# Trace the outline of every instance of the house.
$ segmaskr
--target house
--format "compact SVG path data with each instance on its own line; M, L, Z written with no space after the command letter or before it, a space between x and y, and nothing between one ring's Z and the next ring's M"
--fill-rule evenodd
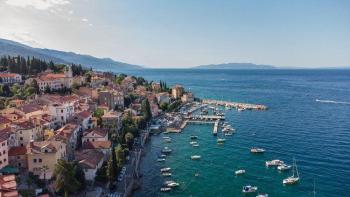
M20 74L12 73L0 73L0 84L6 84L21 83L22 81L22 76Z
M122 124L122 113L120 112L110 111L106 113L101 117L102 119L102 127L107 129L114 128L118 131L121 128Z
M78 143L78 136L80 136L81 130L81 129L80 125L73 123L68 123L61 128L56 131L56 136L55 134L54 139L58 140L62 140L67 146L66 150L67 150L68 159L71 160L74 158L74 151L76 150Z
M7 138L5 138L1 136L0 139L0 169L1 169L6 166L7 166L9 162L8 155L8 145Z
M100 91L99 94L98 100L100 105L108 106L109 110L113 110L117 108L123 109L124 107L124 94L121 92L110 90L111 91L106 90L104 91Z
M25 104L25 100L17 99L13 99L15 100L10 100L9 103L9 105L15 107L19 107Z
M0 196L3 197L18 197L20 196L17 190L17 186L16 179L15 175L1 175L0 178Z
M165 92L161 92L161 93L156 94L156 97L159 104L166 103L168 103L169 105L170 101L169 93Z
M183 94L182 98L181 96L181 101L184 103L193 102L194 101L194 97L192 93L190 91L189 93Z
M88 181L94 181L94 179L96 175L97 170L101 167L104 161L104 154L100 151L93 149L81 149L83 150L76 151L75 154L75 160L80 164L84 171L85 175L85 179Z
M102 151L102 152L104 155L104 159L107 160L111 152L111 149L112 145L111 141L85 141L82 146L83 149L92 149Z
M67 155L66 154L66 144L61 141L50 140L48 141L38 141L34 142L34 141L30 142L27 147L27 157L28 171L33 173L34 175L38 175L40 179L51 179L55 168L57 161L61 159L65 160ZM44 169L47 167L46 171Z
M108 141L108 131L106 129L98 128L93 128L95 129L90 129L85 131L83 134L82 143L87 142L92 141L90 142L99 141Z
M15 111L12 112L17 113L22 116L26 119L28 119L32 116L35 116L44 114L43 108L44 107L40 105L35 103L27 103L29 104L25 104L13 110Z
M160 83L153 82L151 85L153 93L154 92L160 92L161 91L161 87Z
M41 126L37 127L30 121L26 120L26 121L17 122L13 122L11 125L13 131L15 132L16 136L16 141L18 142L19 146L26 146L29 142L33 140L37 140L42 138L42 131L40 127Z
M9 147L19 146L18 145L18 141L16 139L16 133L12 131L12 128L10 127L6 127L8 128L2 129L0 131L0 139L2 138L7 139L7 143Z
M36 79L37 82L39 87L39 90L43 92L48 88L51 90L58 90L64 88L71 88L71 87L73 83L73 75L72 70L70 66L69 66L65 69L64 73L60 73L56 74L57 73L46 72L39 74L39 75Z
M27 148L23 146L18 146L16 147L11 147L8 152L9 161L9 165L19 168L23 168L26 169L27 167Z
M183 94L184 90L183 86L179 85L176 85L172 87L172 97L176 99L181 98L181 97Z
M75 113L74 119L78 121L83 130L89 129L93 128L92 119L92 114L88 111L82 111L80 112L76 114Z
M9 127L9 126L12 121L9 119L1 115L0 116L0 130L5 128L8 127Z

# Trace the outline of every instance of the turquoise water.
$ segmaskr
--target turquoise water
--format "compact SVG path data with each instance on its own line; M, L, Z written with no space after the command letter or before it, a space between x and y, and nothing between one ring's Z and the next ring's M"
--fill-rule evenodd
M130 73L142 76L150 80L166 80L169 84L180 83L184 85L200 97L265 104L271 108L267 111L250 111L238 112L234 110L226 111L226 119L236 130L236 134L229 136L223 146L217 145L216 138L211 135L212 125L188 125L181 134L171 134L173 142L165 145L162 141L162 136L153 136L146 148L147 153L143 160L142 170L143 176L143 187L141 191L137 192L135 196L244 196L241 191L243 185L249 184L258 186L260 192L265 192L272 196L313 196L313 180L315 179L317 196L350 196L350 75L350 70L254 70L224 71L220 70L208 71L182 70L146 70L146 71ZM282 179L287 177L291 172L281 173L274 169L267 169L264 164L265 160L280 159L291 164L293 156L296 159L301 179L299 184L292 186L283 186ZM159 190L165 179L161 177L159 171L160 167L170 167L174 169L172 179L181 183L180 187L166 194L160 193ZM166 145L174 150L164 164L155 162L160 149ZM262 155L253 155L248 151L253 145L264 148L268 151ZM198 135L200 147L194 149L189 143L189 135ZM246 168L246 174L237 178L233 172L239 168ZM197 153L203 157L200 161L192 161L189 156ZM196 171L201 172L199 177L193 176Z

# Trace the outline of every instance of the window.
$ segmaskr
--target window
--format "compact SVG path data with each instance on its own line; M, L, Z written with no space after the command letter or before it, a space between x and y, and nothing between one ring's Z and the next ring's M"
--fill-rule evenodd
M23 140L23 137L20 137L20 140Z
M46 148L45 153L48 153L48 150Z
M63 109L62 108L61 113L63 113Z
M8 160L5 158L4 161L5 162Z
M20 156L17 156L17 159L20 159Z
M36 163L37 161L37 159L33 159L33 162Z
M4 154L7 152L4 150L3 153Z
M39 159L39 163L42 163L42 159Z

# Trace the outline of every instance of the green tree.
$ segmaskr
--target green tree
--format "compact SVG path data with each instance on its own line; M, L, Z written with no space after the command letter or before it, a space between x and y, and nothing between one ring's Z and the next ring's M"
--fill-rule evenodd
M106 172L108 179L108 180L110 184L111 185L112 185L114 178L115 180L116 172L116 166L113 161L113 151L109 158L107 165L107 174Z
M124 139L125 137L125 141L129 149L132 149L132 147L134 140L134 135L130 132L128 132L126 133Z
M86 187L86 183L85 174L82 168L79 164L78 162L74 162L74 166L75 176L76 180L80 183L80 186L78 190L81 191L85 189Z
M168 109L168 103L161 103L160 105L160 109L164 110L162 111L167 111Z
M125 160L125 156L124 151L119 143L118 145L115 149L116 158L117 162L117 166L120 170L124 164Z
M76 173L74 169L74 165L71 163L64 160L58 160L57 164L55 166L54 174L56 178L55 183L55 187L56 191L64 191L64 196L67 197L69 196L69 193L75 192L80 188L80 184L78 180L76 178Z
M152 116L150 105L149 101L147 100L149 99L144 99L141 104L141 111L143 115L143 116L146 120L147 121L151 120Z
M34 78L31 83L31 88L32 86L35 90L35 93L38 94L40 90L39 91L39 86L36 80Z

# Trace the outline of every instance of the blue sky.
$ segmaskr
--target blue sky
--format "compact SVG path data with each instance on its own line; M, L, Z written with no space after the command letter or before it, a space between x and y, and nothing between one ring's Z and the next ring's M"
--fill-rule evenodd
M36 0L0 0L0 37L16 40L33 46L50 48L93 55L99 57L110 57L116 60L134 64L156 67L187 67L205 64L236 62L248 62L281 66L323 67L340 66L350 66L350 1L344 0L236 0L223 0L219 1L209 0Z

